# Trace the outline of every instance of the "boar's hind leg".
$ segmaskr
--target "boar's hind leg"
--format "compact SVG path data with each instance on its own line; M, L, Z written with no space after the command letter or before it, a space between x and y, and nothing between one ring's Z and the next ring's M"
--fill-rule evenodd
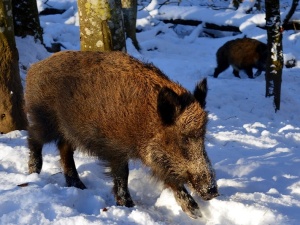
M128 177L129 173L128 162L120 162L118 163L111 163L110 165L111 169L111 173L113 177L114 181L114 185L113 190L115 198L117 205L122 206L131 207L135 206L130 195L128 188Z
M184 186L182 185L183 186L171 187L174 193L174 196L177 202L181 207L183 211L187 213L190 217L195 219L202 216L200 209L198 205L193 198L188 192Z
M60 140L57 145L59 149L61 158L61 162L63 169L66 181L68 187L73 186L77 188L84 189L86 189L86 187L82 182L79 177L78 173L76 169L74 160L73 156L74 152L75 149L67 142L64 140Z

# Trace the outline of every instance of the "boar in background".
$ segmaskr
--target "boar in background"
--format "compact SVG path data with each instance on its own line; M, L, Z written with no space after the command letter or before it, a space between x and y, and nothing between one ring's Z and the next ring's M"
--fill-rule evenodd
M254 39L246 38L241 38L226 42L224 45L219 48L216 54L217 63L217 67L215 69L214 73L214 77L216 78L231 65L233 68L233 72L234 76L240 78L239 73L240 70L244 70L246 74L247 74L249 78L254 78L252 69L255 68L257 69L255 76L260 76L261 72L266 70L266 62L268 54L267 45L261 42Z

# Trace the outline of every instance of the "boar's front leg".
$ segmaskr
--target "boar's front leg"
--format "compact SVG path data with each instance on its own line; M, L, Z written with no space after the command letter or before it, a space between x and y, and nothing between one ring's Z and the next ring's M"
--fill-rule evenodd
M239 70L238 70L234 68L233 71L234 76L238 78L242 78L239 76Z
M42 168L43 161L42 156L42 150L43 144L42 144L35 140L29 132L28 143L29 149L30 149L28 165L29 169L29 173L40 173Z
M114 181L114 185L113 190L116 202L118 206L134 207L134 204L128 189L128 177L129 173L128 162L115 162L110 164L111 169L111 173L113 177Z
M174 196L177 202L181 207L184 212L187 213L190 217L195 219L202 216L200 209L198 205L193 198L188 192L184 186L185 185L177 185L179 186L170 185L171 189L173 190Z
M253 76L253 72L252 67L249 67L245 69L245 71L249 78L251 79L255 78Z
M257 77L261 75L262 71L263 70L258 69L255 74L254 77Z
M60 152L61 160L61 165L62 165L66 181L68 187L73 186L77 188L84 189L86 189L86 187L82 182L79 177L78 173L76 169L74 160L73 156L74 152L75 149L66 141L64 140L60 140L57 145Z

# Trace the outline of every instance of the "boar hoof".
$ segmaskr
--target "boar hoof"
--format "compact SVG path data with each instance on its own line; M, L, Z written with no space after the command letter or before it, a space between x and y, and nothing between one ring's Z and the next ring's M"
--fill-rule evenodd
M86 187L81 181L77 183L73 186L75 187L83 190L88 188Z
M39 173L41 172L41 168L40 170L36 165L31 165L33 164L29 165L29 174L36 173L40 174Z
M203 216L202 215L202 214L199 207L193 209L189 209L185 210L185 211L189 217L193 218L191 219L196 219Z
M130 208L135 206L135 205L132 200L133 199L128 199L118 198L116 202L117 205L120 206L124 206Z
M87 188L80 179L66 178L66 182L68 187L75 187L83 190L86 189L87 189Z
M42 156L30 156L30 157L28 165L29 170L29 174L36 173L40 174L42 167Z
M190 198L186 203L188 204L185 204L181 205L183 211L190 217L194 219L196 219L203 216L202 215L202 214L198 205L194 200L195 199Z

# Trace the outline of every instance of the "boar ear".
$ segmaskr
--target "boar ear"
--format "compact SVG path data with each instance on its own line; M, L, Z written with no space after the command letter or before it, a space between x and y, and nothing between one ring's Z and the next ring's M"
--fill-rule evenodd
M181 107L180 102L180 98L174 91L169 88L165 87L163 87L158 94L157 105L158 114L159 114L162 120L163 124L167 125L171 125L173 124L180 113L180 109Z
M198 83L194 91L194 96L204 110L205 107L206 105L207 87L207 79L205 78L200 82Z

